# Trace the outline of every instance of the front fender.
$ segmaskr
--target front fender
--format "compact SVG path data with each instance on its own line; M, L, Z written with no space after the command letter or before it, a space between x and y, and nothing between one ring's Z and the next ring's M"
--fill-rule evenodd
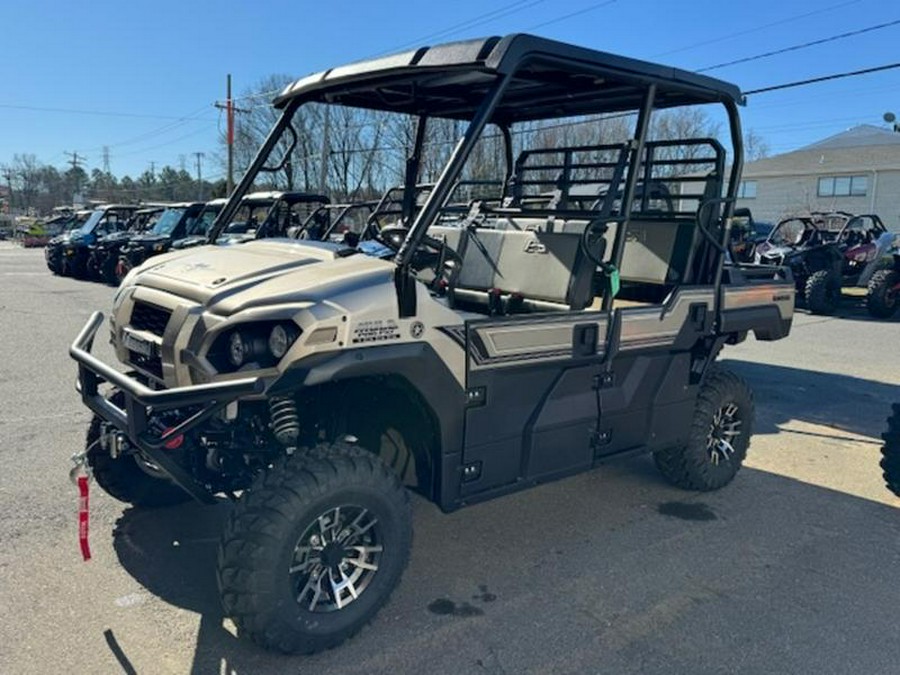
M432 459L437 472L435 483L435 499L442 508L449 509L458 496L466 396L464 389L429 343L422 341L402 344L367 347L316 355L297 362L267 387L266 396L286 395L324 384L380 375L402 377L417 391L438 423L441 446L439 456Z

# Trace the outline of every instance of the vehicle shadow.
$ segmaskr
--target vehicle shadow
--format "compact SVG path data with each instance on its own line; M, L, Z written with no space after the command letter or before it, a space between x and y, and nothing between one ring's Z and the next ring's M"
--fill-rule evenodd
M117 522L113 534L113 547L120 562L133 578L151 593L173 605L197 613L200 617L193 673L219 672L219 664L224 658L236 673L253 672L238 667L243 645L238 645L237 653L232 653L232 645L237 644L234 636L222 626L224 617L219 600L214 571L218 538L231 507L230 503L224 500L212 507L191 502L171 508L146 510L132 507L127 508Z
M414 504L416 539L410 566L391 602L361 634L336 650L306 658L268 654L224 629L213 575L216 541L228 506L206 507L191 505L156 511L126 510L116 529L115 549L122 564L138 582L167 602L200 614L191 673L375 673L646 672L892 672L900 656L895 630L900 591L892 571L900 561L900 521L894 508L757 470L745 469L730 488L701 496L676 490L663 483L645 457L447 515L418 499Z
M851 293L844 292L834 314L830 315L815 315L802 305L795 307L795 312L826 321L834 318L857 321L868 323L875 323L896 322L900 321L900 311L892 317L885 319L875 317L870 314L866 305L866 297L864 291L859 293L860 289L852 289Z
M288 657L266 653L225 626L214 575L217 542L231 505L225 500L212 507L190 504L159 510L126 509L115 526L113 544L120 563L135 580L164 601L200 616L190 673L260 673L529 672L713 672L712 663L737 672L892 672L900 656L895 630L900 588L890 571L900 565L900 520L896 508L746 467L730 487L711 494L686 493L666 485L646 456L608 465L602 469L447 515L419 498L413 500L416 537L410 567L392 600L367 630L335 651L309 657ZM756 433L775 434L786 421L798 420L878 438L898 387L847 376L726 359L725 364L746 377L755 391L758 411Z
M779 434L779 427L792 419L833 428L839 437L843 431L878 439L885 426L885 420L890 414L892 401L900 401L900 386L838 374L724 358L722 364L738 373L748 381L754 393L756 412L754 434Z

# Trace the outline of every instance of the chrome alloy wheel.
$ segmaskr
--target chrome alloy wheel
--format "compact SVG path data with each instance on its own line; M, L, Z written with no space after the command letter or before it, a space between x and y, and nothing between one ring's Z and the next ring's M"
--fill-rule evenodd
M738 406L734 403L727 403L718 409L712 419L707 437L707 450L710 460L715 466L724 460L728 460L735 452L734 444L735 440L741 433L742 420L740 418Z
M343 505L322 513L304 531L295 548L289 572L297 603L311 612L329 612L342 609L357 599L369 585L377 572L383 550L381 529L376 517L364 507Z

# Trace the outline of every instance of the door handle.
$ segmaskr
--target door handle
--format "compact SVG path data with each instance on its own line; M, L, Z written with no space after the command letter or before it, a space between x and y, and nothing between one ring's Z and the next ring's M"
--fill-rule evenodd
M576 324L573 329L573 355L583 357L596 355L598 342L598 325L595 323Z

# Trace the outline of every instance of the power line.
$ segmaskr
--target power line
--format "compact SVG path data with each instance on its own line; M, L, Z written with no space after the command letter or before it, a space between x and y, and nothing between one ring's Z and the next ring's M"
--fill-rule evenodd
M515 2L504 5L496 9L476 16L445 28L407 42L374 56L380 56L414 46L419 46L431 39L446 37L498 19L513 13L519 12L547 1L545 0L533 0L525 3Z
M849 0L847 1L832 5L809 12L788 17L752 28L740 31L727 35L699 42L693 44L656 54L650 58L654 58L692 50L699 47L717 43L735 38L747 35L776 26L806 18L826 12L862 2L864 0Z
M209 104L204 104L203 106L181 117L176 122L171 122L158 128L145 132L137 136L122 141L95 147L83 149L85 151L99 150L105 147L119 147L136 143L158 136L173 130L190 122L199 121L209 121L196 116L202 112L209 109Z
M158 115L141 113L119 112L95 110L75 109L48 107L14 104L0 103L0 108L9 109L43 112L50 112L70 114L95 115L102 116L136 118L177 120L184 119L174 116Z
M216 125L207 125L202 128L193 131L189 133L170 140L149 146L140 149L118 154L117 157L126 157L143 154L148 151L174 144L179 142L206 132Z
M596 3L584 8L561 16L556 18L533 25L526 29L527 31L531 31L564 21L571 18L585 14L618 2L618 0L604 0L606 1Z
M829 81L889 70L897 68L900 68L900 62L881 66L846 72L791 82L783 84L770 86L744 92L746 96L780 90L804 86L811 84Z
M900 19L876 25L853 31L843 33L812 41L807 42L775 50L714 65L699 69L695 72L705 72L729 66L750 62L769 57L799 50L859 35L879 30L900 24Z

